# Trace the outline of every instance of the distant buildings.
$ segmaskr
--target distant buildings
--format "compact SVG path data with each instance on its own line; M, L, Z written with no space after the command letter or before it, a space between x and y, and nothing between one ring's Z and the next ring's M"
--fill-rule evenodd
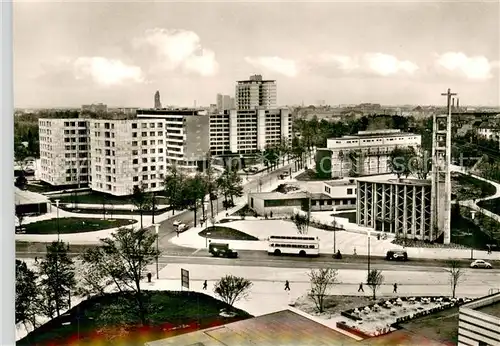
M223 112L227 110L235 109L234 98L232 98L228 95L217 94L216 106L218 112Z
M102 113L107 113L107 105L102 103L97 103L99 104L83 105L81 107L81 111L83 112Z
M316 166L322 175L329 175L331 172L331 177L342 177L355 175L360 176L390 173L390 168L388 162L391 152L397 147L417 147L421 145L421 136L413 133L404 133L399 130L379 130L375 131L359 131L357 135L347 136L336 138L327 139L327 149L318 149L319 154L316 158L321 158L322 162L317 162Z
M277 100L277 85L275 80L263 80L262 75L253 75L247 80L238 81L236 87L235 95L236 101L236 109L241 110L270 109L276 108Z
M154 96L154 108L157 109L161 109L162 107L160 96L159 90L158 92L157 90Z

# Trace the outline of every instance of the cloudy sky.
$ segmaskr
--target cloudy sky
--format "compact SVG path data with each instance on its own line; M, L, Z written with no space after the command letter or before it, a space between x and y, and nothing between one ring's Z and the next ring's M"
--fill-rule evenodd
M14 6L14 87L16 107L60 107L102 102L112 106L151 107L156 89L160 91L163 104L183 106L214 104L217 93L234 94L235 81L245 79L252 74L262 74L264 78L278 80L278 104L314 104L320 99L332 104L371 102L386 104L443 104L445 99L439 95L449 87L458 94L463 105L499 105L500 45L500 19L498 2L480 3L412 3L406 2L310 3L284 2L236 3L129 3L125 2L49 3L18 1Z

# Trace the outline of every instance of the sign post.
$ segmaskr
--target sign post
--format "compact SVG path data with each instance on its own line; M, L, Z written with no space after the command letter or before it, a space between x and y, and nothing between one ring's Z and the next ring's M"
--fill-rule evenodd
M189 271L184 269L181 269L181 290L182 292L182 288L187 288L185 289L189 290Z

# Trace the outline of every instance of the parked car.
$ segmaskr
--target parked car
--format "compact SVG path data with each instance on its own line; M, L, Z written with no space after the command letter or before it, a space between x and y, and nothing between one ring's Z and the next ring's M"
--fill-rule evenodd
M492 269L492 265L489 263L483 260L475 260L475 261L471 263L470 267L473 268L479 268Z
M178 227L180 225L180 221L176 220L173 222L173 226L176 227Z
M178 225L177 228L177 232L181 233L182 232L183 232L188 229L188 226L185 224L182 223Z
M213 256L218 257L237 258L238 256L238 252L233 250L229 248L229 244L225 243L210 243L209 247L209 251Z
M387 251L386 256L386 260L398 260L407 261L408 257L407 253L405 250L401 250L397 249L395 250L391 250Z

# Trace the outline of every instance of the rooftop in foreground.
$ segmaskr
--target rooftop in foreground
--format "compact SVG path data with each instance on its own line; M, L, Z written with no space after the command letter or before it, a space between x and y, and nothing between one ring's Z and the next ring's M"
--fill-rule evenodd
M495 317L500 318L500 301L498 301L491 304L481 307L475 309L475 310Z
M340 346L360 345L357 341L331 329L289 310L285 310L266 315L213 328L198 331L174 337L146 343L146 346L252 346L256 345L269 346L302 346L306 345L325 346L335 345Z

